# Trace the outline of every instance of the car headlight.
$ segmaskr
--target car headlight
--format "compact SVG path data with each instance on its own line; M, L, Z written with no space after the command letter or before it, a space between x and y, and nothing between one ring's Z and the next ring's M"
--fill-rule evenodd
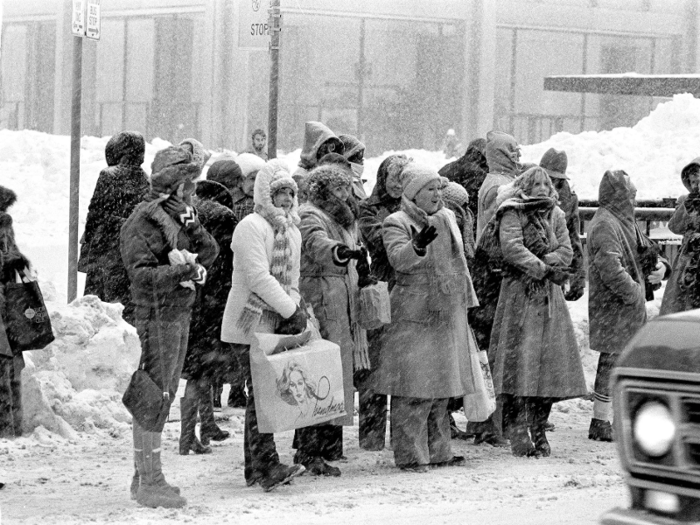
M676 431L676 426L671 413L667 406L657 401L650 401L641 406L638 410L633 425L633 434L635 440L643 452L652 457L660 457L666 454L672 446Z

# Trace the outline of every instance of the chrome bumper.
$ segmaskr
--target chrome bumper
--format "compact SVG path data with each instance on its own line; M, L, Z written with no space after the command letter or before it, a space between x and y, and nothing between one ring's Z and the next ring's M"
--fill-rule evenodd
M682 522L669 518L643 511L629 509L615 508L603 514L600 520L600 525L678 525Z

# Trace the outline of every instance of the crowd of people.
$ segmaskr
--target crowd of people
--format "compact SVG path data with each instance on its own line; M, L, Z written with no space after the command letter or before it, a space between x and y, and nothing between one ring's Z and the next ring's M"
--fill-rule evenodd
M230 437L214 420L214 405L221 402L221 384L231 383L229 405L245 407L244 445L245 483L269 491L299 475L341 476L335 462L344 458L343 426L352 425L354 391L359 394L359 446L369 451L383 450L388 422L396 467L411 473L466 464L466 458L453 454L451 439L459 438L510 449L516 457L550 456L549 417L553 402L589 395L567 302L581 299L588 281L590 346L600 353L589 439L612 442L610 376L617 355L646 319L645 302L670 274L661 314L700 307L695 277L700 267L700 160L693 161L680 173L690 195L680 200L669 228L685 237L672 268L637 225L634 214L636 188L625 171L606 171L599 186L599 207L587 230L588 265L584 264L577 199L568 182L566 152L549 149L537 165L521 164L518 141L498 130L471 142L463 155L438 171L397 153L382 159L371 195L367 195L362 181L365 145L353 135L337 135L321 122L307 122L300 163L296 171L263 153L265 132L256 129L251 152L217 158L202 176L211 154L194 138L156 152L149 178L142 169L146 141L137 131L118 132L105 146L107 166L100 174L88 212L78 269L87 273L85 293L124 305L124 319L136 327L142 346L140 367L165 395L160 411L167 416L181 378L187 379L181 410L180 454L209 454L211 441ZM259 432L249 354L255 333L298 334L306 329L311 318L324 338L340 346L346 416L294 431L294 465L280 463L273 434ZM151 425L133 414L134 468L131 496L144 506L182 507L186 502L179 489L166 482L159 459L164 416ZM21 403L18 394L22 355L2 346L0 337L0 436L21 433ZM489 418L458 429L452 415L476 389L473 353L487 351L497 406ZM5 282L30 263L15 245L11 219L5 210L16 200L11 191L0 187L0 279ZM357 318L361 289L384 280L390 289L391 324L364 331Z

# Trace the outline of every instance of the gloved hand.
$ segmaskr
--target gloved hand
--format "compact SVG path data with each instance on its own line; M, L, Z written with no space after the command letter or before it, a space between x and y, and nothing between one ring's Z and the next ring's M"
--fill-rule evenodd
M657 262L655 270L651 272L649 276L647 277L647 281L653 285L661 283L666 272L666 267L661 261Z
M13 251L3 255L2 260L3 266L11 268L17 271L20 271L26 268L29 268L30 264L29 260L21 253Z
M573 302L579 300L583 295L585 290L585 286L575 286L577 285L571 287L569 291L565 295L565 300Z
M362 250L354 250L350 249L347 245L343 244L338 244L336 250L336 254L339 259L342 260L354 259L358 261L364 257L367 258L363 254Z
M545 278L562 287L567 281L570 278L571 272L570 268L566 267L548 266L545 274Z
M414 226L411 226L411 234L414 248L418 251L423 252L426 250L427 246L431 244L438 236L435 226L428 225L419 232L416 230Z
M173 217L177 219L186 227L190 227L197 223L197 217L195 209L191 206L187 205L181 198L176 195L171 195L162 205L164 210Z
M375 284L379 281L372 275L370 265L367 259L367 251L364 247L360 249L364 257L358 259L356 267L358 274L358 286L361 288Z
M281 321L275 331L276 334L281 335L294 335L303 332L307 327L308 315L305 307L305 303L302 301L293 314L288 318Z
M693 191L689 194L684 203L685 208L689 212L700 211L700 192Z

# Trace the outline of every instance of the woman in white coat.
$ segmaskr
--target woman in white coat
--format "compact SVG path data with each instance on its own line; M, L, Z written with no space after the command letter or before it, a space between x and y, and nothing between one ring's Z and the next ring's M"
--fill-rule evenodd
M256 178L254 189L255 210L238 224L233 235L231 247L234 254L232 283L223 318L221 340L231 344L232 351L238 353L248 385L244 435L245 479L249 487L259 482L264 490L268 491L303 472L304 468L299 465L288 466L279 462L273 435L258 431L249 353L254 333L300 333L306 328L307 316L300 304L299 284L301 237L298 227L299 219L297 212L297 186L284 166L279 160L272 160L261 169Z

